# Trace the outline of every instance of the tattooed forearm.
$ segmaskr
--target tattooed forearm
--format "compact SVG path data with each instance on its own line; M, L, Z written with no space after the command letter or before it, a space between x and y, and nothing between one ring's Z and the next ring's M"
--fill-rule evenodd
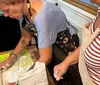
M22 48L23 48L27 45L24 44L26 44L25 40L22 40L21 43Z

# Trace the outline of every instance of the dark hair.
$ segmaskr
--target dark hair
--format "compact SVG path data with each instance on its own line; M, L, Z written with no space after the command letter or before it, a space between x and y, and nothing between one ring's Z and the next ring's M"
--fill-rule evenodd
M26 0L0 0L0 3L3 4L7 5L10 4L14 5L15 4L22 3Z

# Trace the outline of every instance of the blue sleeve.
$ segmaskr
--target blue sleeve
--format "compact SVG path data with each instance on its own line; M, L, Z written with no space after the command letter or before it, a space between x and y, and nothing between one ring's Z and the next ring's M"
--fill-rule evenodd
M36 25L36 26L38 33L38 47L41 48L45 48L49 46L50 46L55 43L57 35L57 31L54 31L52 27L52 26L47 25L50 23L48 23L44 20L45 21L39 21Z

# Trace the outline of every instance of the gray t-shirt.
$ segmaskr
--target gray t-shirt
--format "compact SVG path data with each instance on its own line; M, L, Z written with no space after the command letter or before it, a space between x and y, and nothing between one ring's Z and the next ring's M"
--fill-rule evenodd
M56 42L57 34L62 31L66 29L67 28L69 28L71 35L76 34L77 30L68 22L64 13L61 9L54 4L50 2L44 1L43 2L44 4L42 8L39 12L35 17L33 23L35 26L37 31L38 45L39 48L45 48L49 46L50 46Z
M40 11L36 16L33 22L34 23L38 33L38 47L41 48L45 48L49 46L50 46L56 42L57 34L62 31L66 29L68 27L69 27L71 35L72 34L76 34L76 30L77 31L71 24L70 26L63 11L61 11L61 9L57 7L57 6L52 3L45 1L44 0L44 5Z

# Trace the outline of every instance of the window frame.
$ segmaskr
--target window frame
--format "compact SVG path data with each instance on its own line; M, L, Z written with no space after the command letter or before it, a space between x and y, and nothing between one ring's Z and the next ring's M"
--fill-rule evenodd
M63 0L66 2L80 8L94 15L98 14L97 13L97 9L98 7L92 5L82 1L78 0Z

